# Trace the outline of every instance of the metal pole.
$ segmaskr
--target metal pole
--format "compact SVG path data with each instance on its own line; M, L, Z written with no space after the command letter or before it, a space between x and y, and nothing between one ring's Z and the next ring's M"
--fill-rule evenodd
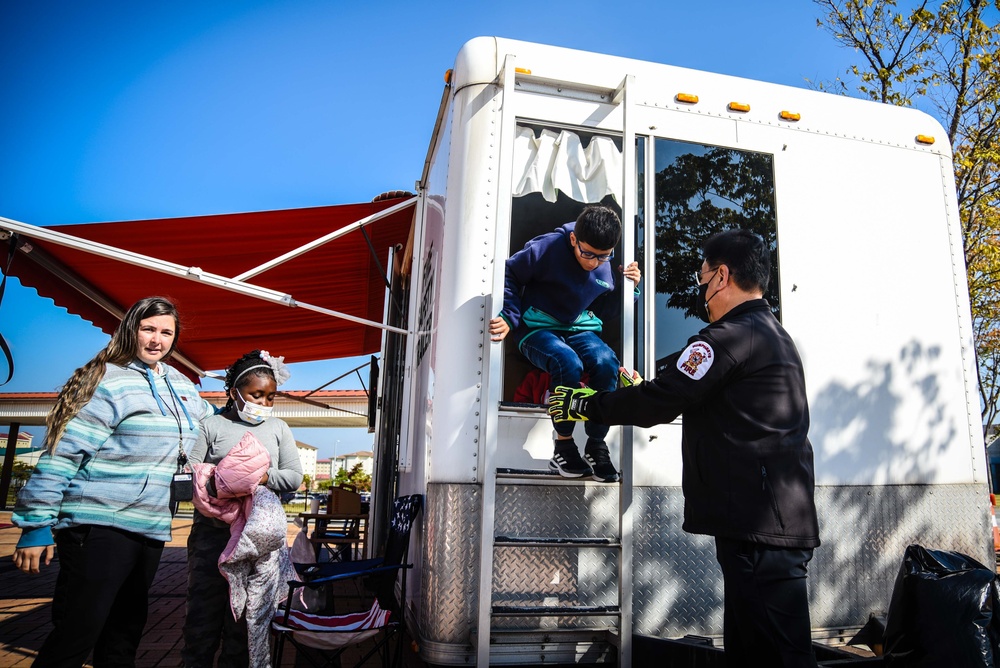
M7 510L7 501L8 495L16 453L16 446L20 427L20 423L15 422L10 425L7 436L6 449L2 470L0 473L0 509Z

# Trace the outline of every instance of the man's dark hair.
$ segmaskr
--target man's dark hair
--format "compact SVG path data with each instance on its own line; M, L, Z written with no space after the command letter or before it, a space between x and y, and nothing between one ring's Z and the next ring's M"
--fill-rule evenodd
M583 242L598 250L607 250L615 248L621 237L621 223L616 213L611 208L601 205L591 205L586 207L577 218L574 232L578 242Z
M720 232L711 236L702 245L704 260L711 269L724 264L729 268L733 280L739 288L745 291L759 290L766 294L770 276L770 253L763 239L758 235L747 230L739 229Z

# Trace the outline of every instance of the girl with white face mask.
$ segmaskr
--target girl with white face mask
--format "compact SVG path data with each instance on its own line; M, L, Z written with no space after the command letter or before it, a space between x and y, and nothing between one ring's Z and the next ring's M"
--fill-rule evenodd
M278 495L296 490L302 484L303 474L294 437L286 422L271 416L277 387L290 377L281 357L272 357L267 351L254 350L237 360L227 371L225 389L229 400L220 414L204 420L201 435L188 457L190 462L216 464L236 446L247 432L251 432L270 454L271 465L259 482ZM184 647L181 653L186 668L210 667L221 642L218 666L247 666L249 662L247 629L245 617L236 622L231 611L228 583L219 571L218 560L230 539L230 526L220 520L204 516L195 509L194 521L188 542L188 585L187 608L183 632Z

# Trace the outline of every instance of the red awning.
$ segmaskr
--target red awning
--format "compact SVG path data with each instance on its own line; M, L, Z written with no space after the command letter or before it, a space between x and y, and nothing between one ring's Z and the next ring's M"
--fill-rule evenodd
M111 334L119 320L80 291L80 287L97 293L123 311L143 296L164 295L177 305L183 322L177 351L203 370L222 369L248 350L260 348L294 362L364 355L379 351L383 330L304 308L286 306L81 250L86 244L71 247L31 237L31 230L18 232L33 248L17 254L9 272L37 292ZM42 228L233 279L283 254L407 200L400 198L368 203L299 209ZM371 321L382 323L389 248L406 244L415 208L408 205L383 218L344 235L244 281L288 295L298 304L308 304ZM55 273L30 259L37 248L43 261L47 255L58 269ZM0 242L0 258L7 259L6 243ZM56 275L68 269L69 277Z

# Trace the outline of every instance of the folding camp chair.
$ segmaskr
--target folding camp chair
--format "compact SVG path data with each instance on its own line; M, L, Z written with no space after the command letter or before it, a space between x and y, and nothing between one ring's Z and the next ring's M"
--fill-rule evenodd
M401 665L407 570L413 567L407 560L411 528L422 506L422 497L417 494L396 499L383 557L356 561L295 564L303 581L290 581L288 598L272 619L271 628L276 637L272 654L272 666L280 667L285 640L296 648L297 657L303 656L315 666L339 666L341 657L348 649L372 637L380 636L355 665L360 666L377 653L384 668ZM372 600L369 608L344 614L336 610L339 598L343 598L344 583L353 583L363 599Z

